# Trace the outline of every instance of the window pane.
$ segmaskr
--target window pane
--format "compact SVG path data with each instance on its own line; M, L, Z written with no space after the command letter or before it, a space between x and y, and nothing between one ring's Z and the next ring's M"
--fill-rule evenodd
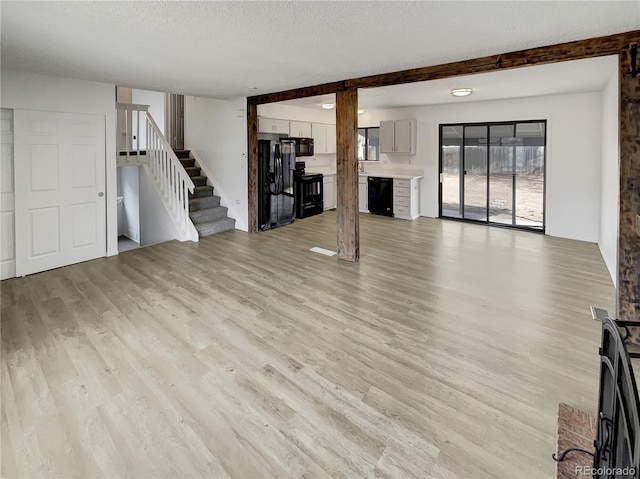
M442 169L442 195L441 200L442 216L461 218L462 214L460 207L462 203L460 197L460 167L462 159L462 125L457 126L446 126L441 129L441 135L442 149L441 153Z
M365 160L366 137L366 129L364 128L359 128L358 131L358 160L360 161Z
M379 127L373 127L369 128L358 128L358 161L362 160L375 161L379 160Z
M490 130L490 174L489 221L511 225L513 216L513 175L515 151L517 147L517 140L514 136L514 125L491 125Z
M541 122L530 123L518 123L516 127L516 135L520 141L516 154L516 215L515 220L517 225L538 228L542 228L544 223L544 186L545 124Z
M483 220L487 220L487 139L488 130L487 126L464 126L464 158L463 162L464 190L463 196L464 200L463 214L465 219Z
M379 128L369 128L368 131L367 159L373 161L379 160Z

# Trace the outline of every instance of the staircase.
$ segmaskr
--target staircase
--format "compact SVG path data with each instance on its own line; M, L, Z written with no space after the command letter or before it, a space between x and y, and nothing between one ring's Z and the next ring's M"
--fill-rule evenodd
M213 187L207 184L207 177L202 175L201 168L197 166L195 158L192 158L189 150L174 150L177 157L182 164L195 186L193 193L189 193L189 216L195 227L200 237L207 236L221 232L235 229L235 219L227 217L227 207L220 206L220 197L213 194Z

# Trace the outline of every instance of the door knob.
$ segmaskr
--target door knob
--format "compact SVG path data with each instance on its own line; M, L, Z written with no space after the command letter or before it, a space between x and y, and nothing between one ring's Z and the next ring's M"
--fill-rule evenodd
M103 192L99 192L98 195L99 197L103 197L104 195L104 193Z

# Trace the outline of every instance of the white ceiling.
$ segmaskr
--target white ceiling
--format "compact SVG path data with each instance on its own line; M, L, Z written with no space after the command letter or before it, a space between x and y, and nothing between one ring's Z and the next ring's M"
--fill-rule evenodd
M358 90L358 108L369 110L402 107L507 99L560 94L601 91L616 72L618 67L617 55L597 58L543 65L422 82ZM335 94L279 102L287 105L315 109L320 108L321 103L335 103ZM471 87L474 93L466 97L453 97L450 93L451 89Z
M478 57L493 54L638 29L640 24L640 2L592 1L475 1L469 2L447 1L259 1L153 2L145 1L111 2L93 1L39 2L2 0L1 5L1 54L2 68L107 82L146 89L223 98L249 95L248 87L259 87L258 94L367 75Z

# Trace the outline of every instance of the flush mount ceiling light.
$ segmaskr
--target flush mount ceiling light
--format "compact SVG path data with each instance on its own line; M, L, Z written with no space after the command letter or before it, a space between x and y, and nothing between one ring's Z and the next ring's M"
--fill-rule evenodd
M457 89L453 89L450 91L451 95L458 97L462 97L470 95L473 91L473 89L469 88L455 88Z
M249 87L248 90L251 91L256 91L259 89L256 87Z
M324 110L325 109L329 110L334 108L335 106L335 104L333 103L322 103L321 106Z
M358 115L364 114L367 111L363 109L358 109L357 112Z

